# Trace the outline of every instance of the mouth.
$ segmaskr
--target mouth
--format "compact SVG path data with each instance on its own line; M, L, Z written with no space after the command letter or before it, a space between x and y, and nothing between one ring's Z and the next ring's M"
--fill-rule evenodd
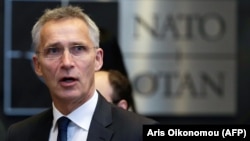
M72 82L76 80L75 78L71 77L63 77L63 78L59 80L62 82Z
M67 87L75 85L75 84L77 80L76 78L72 77L64 77L60 79L59 82L62 86Z

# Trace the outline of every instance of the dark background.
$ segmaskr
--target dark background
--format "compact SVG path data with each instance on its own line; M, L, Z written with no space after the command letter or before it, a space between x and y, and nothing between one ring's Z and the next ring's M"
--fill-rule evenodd
M194 116L154 116L153 118L164 124L250 124L250 53L250 0L238 0L237 3L237 42L237 95L237 112L235 116L208 116L204 115ZM118 11L119 5L115 2L108 3L102 2L86 2L84 3L79 3L102 30L102 34L101 47L103 47L107 55L104 54L104 62L110 62L108 63L104 63L104 68L113 68L121 70L124 74L127 70L123 67L123 63L121 59L121 55L119 55L119 47L117 42L118 28ZM45 107L50 105L51 103L48 92L44 85L36 77L31 67L30 60L26 59L15 60L15 58L10 65L13 65L12 75L13 79L13 107L23 106L28 107L31 105L37 107ZM13 49L20 49L25 51L29 51L31 47L31 42L30 31L33 24L42 13L45 7L47 8L54 7L61 4L54 2L43 2L39 3L23 2L16 2L13 5L13 15L12 39ZM3 82L4 75L3 68L4 53L3 51L4 45L3 41L4 37L3 30L4 32L4 0L0 1L0 50L0 64L0 90L1 90L0 97L0 120L6 129L13 123L21 120L30 116L30 115L15 116L11 115L6 115L3 110L3 97L4 93ZM118 53L114 54L111 54L115 49ZM33 87L32 85L36 84L37 83L40 85ZM30 72L24 73L27 68Z

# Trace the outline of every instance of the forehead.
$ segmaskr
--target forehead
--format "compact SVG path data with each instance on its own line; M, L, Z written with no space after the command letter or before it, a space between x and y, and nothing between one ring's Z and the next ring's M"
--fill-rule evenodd
M41 33L47 33L47 32L51 34L52 33L57 33L74 32L72 31L76 32L85 33L89 31L87 24L82 20L78 18L67 18L65 19L53 20L46 22L43 26L41 30Z
M108 73L103 71L99 71L95 72L95 79L98 80L103 80L108 81Z
M91 40L89 36L89 30L87 24L82 20L78 18L69 18L65 19L55 20L49 21L44 24L43 28L41 30L41 44L42 42L45 46L48 44L62 43L75 42L82 42L87 45L90 44L92 44Z

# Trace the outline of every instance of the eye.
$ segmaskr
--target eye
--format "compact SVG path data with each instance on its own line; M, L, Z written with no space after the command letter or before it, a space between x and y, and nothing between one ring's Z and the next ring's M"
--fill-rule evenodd
M84 46L80 45L76 45L76 46L71 47L71 52L75 55L80 55L84 52L85 52L87 48Z
M50 47L46 49L45 48L45 53L46 55L50 55L57 54L61 52L61 49L57 47Z
M78 45L76 46L71 47L73 48L73 50L77 51L81 51L86 49L84 48L86 47Z
M48 47L50 48L46 48L44 51L44 55L47 57L55 57L55 55L60 55L62 51L62 49L58 47Z

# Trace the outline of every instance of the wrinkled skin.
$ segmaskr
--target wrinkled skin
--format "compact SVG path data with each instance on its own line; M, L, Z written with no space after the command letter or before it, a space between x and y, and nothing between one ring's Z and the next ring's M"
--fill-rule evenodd
M39 54L35 54L33 57L33 61L36 74L44 79L45 84L48 86L52 99L56 107L60 112L64 114L68 114L91 98L95 90L94 75L95 71L99 70L103 63L103 50L100 48L94 48L93 49L94 45L89 36L88 26L81 20L76 18L70 19L63 19L55 21L50 21L46 23L43 27L41 31L40 43L38 49L40 51L47 47L54 45L65 48L63 55L57 59L51 59L45 58ZM69 52L68 48L76 44L85 46L91 48L86 56L74 56Z

